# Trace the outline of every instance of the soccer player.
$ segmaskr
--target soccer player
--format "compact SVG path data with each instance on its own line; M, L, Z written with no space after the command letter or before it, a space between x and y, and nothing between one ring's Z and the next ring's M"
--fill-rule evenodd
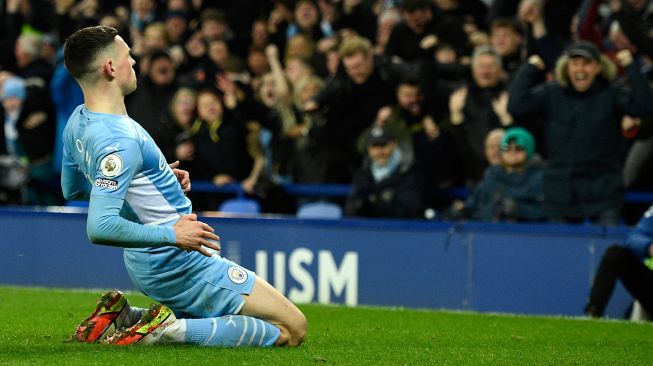
M123 247L125 264L130 277L138 289L161 304L154 304L147 310L130 307L122 293L115 291L104 293L94 313L79 325L73 338L88 342L100 340L113 344L154 343L183 343L213 346L298 346L306 335L307 322L300 310L269 284L250 271L218 255L219 239L210 226L198 220L185 193L191 188L188 173L176 168L178 162L168 165L156 144L144 129L127 115L123 97L136 89L135 62L131 56L129 47L113 27L97 26L78 30L66 40L64 52L66 68L79 83L84 95L84 104L76 108L69 119L64 132L64 153L61 183L65 199L89 199L87 234L93 243Z

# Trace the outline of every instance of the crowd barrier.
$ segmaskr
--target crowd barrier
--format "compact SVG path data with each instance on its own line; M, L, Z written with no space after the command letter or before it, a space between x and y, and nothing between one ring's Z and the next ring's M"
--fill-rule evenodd
M341 197L346 196L351 192L351 186L346 184L300 183L286 183L281 185L282 189L290 195L299 196ZM245 194L239 184L229 184L219 187L208 181L193 181L192 188L194 192L207 193L231 193L237 196ZM653 192L645 191L628 191L624 193L624 202L634 204L649 204L653 203ZM461 198L466 198L470 191L465 187L454 187L440 190L441 194L446 197Z
M217 213L204 213L201 219L213 226L222 238L223 255L255 271L292 300L299 303L332 303L350 305L373 305L553 315L580 315L602 253L611 243L621 242L628 232L628 227L604 228L596 226L490 224L469 223L461 224L419 221L336 220L312 220L281 217L219 217ZM42 210L22 208L0 208L0 284L11 285L102 289L106 288L133 289L122 262L122 251L118 248L90 244L85 233L86 216L84 209L55 207ZM608 315L623 317L632 299L619 287L608 308Z

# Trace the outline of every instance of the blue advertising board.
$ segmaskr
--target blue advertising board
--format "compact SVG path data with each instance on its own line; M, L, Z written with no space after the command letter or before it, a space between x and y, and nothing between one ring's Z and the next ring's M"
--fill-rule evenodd
M335 303L349 305L378 305L531 314L580 315L588 294L593 275L602 254L609 244L622 241L627 233L626 228L608 230L591 226L491 224L461 224L409 221L343 220L303 220L291 218L245 218L201 217L213 226L222 238L223 255L253 270L296 303ZM124 268L121 248L91 244L86 237L84 212L74 213L5 209L0 211L0 284L28 286L134 289ZM608 315L622 317L631 301L623 289L618 289L608 308Z

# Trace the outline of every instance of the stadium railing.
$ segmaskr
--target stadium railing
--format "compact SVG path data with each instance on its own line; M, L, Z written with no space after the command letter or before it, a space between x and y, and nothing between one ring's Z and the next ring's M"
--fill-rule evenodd
M347 196L351 190L351 186L346 184L299 183L287 183L280 185L287 194L298 196L342 197ZM243 195L243 191L239 184L229 184L219 187L208 181L194 181L192 184L193 191L203 193L232 193L237 196ZM653 203L653 192L645 191L627 191L624 195L624 202L634 204L649 204ZM469 189L461 186L440 190L443 196L463 199L467 197L469 193Z

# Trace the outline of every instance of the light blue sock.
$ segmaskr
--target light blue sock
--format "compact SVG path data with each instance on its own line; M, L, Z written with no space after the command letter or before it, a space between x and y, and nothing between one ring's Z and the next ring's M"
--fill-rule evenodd
M269 347L274 345L280 334L280 330L272 324L257 318L239 315L230 315L216 318L192 319L185 319L186 323L185 343L209 346L236 347L252 346L261 347Z

